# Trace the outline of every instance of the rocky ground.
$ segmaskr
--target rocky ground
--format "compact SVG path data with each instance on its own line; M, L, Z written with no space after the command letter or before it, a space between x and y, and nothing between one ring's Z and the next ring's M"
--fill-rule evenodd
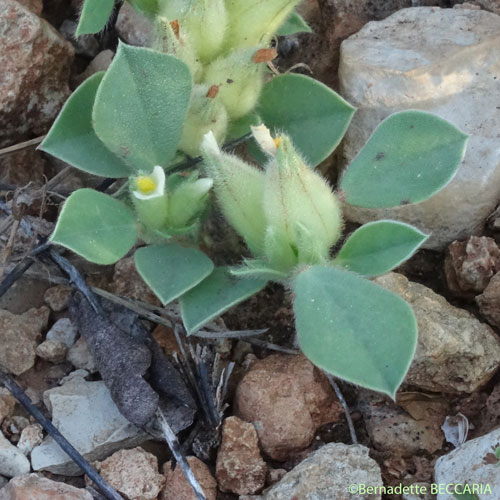
M433 112L447 119L471 136L466 157L454 181L431 201L380 212L347 208L348 227L383 216L407 221L432 234L425 248L395 272L379 277L376 281L411 303L420 326L417 353L396 401L340 383L355 428L350 432L344 408L328 378L295 350L289 296L277 286L270 286L212 326L212 331L268 329L263 335L239 339L198 340L179 346L171 325L176 309L163 310L133 269L131 259L122 260L113 268L97 268L65 253L97 293L112 299L110 315L129 323L121 329L146 327L153 339L132 349L132 354L155 345L186 372L187 357L208 368L217 388L222 368L232 375L219 391L208 390L215 411L195 418L193 410L166 409L178 415L178 436L187 459L208 500L348 500L375 499L430 500L435 494L365 494L348 490L348 485L384 486L469 483L489 485L491 492L479 493L480 500L500 498L500 468L496 448L500 446L500 210L500 2L496 0L465 2L429 0L308 0L301 8L316 32L280 40L278 66L282 72L297 63L307 63L315 77L332 86L358 109L340 151L321 168L333 179L356 154L378 123L392 112L410 108ZM139 377L129 364L119 370L105 359L110 352L121 352L130 340L116 337L96 347L97 323L92 323L75 301L66 276L51 261L36 261L0 300L0 367L14 378L36 406L117 492L128 500L189 500L197 498L160 435L141 423L139 412L120 401L120 411L115 403ZM118 38L135 45L147 45L148 23L125 4L117 13L116 24L101 35L74 40L79 0L0 0L0 171L0 275L1 279L33 249L36 238L50 234L61 202L75 188L98 185L102 181L77 172L30 147L4 149L45 134L70 92L88 76L107 67L113 58ZM6 389L0 386L0 500L88 500L101 498L89 478ZM149 320L138 323L115 305L119 297ZM437 494L437 500L453 500L445 491Z

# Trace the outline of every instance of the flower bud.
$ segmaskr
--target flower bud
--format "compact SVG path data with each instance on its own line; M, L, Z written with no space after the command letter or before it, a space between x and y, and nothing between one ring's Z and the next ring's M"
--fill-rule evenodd
M232 155L221 152L212 133L207 133L204 138L201 147L205 168L214 181L214 187L222 212L229 222L244 239L249 248L255 256L263 256L266 226L262 203L265 177L263 172Z
M217 141L223 142L227 131L229 118L226 109L215 90L213 98L209 86L203 85L196 85L193 89L191 99L191 103L183 125L183 129L178 149L192 157L197 157L200 153L200 145L205 134L212 131Z
M173 55L183 61L188 67L195 83L199 81L203 73L203 67L197 56L195 48L189 34L186 29L182 27L176 18L172 21L170 18L158 15L155 20L155 40L153 49Z
M330 187L320 175L307 167L287 136L283 136L279 139L275 157L267 167L264 200L265 213L268 225L275 233L277 238L283 245L287 244L296 252L299 263L318 263L328 259L330 247L339 239L342 223L340 208L336 198Z
M191 8L184 18L180 18L180 23L188 32L198 57L202 63L206 63L215 58L220 51L223 43L227 24L227 15L224 0L198 0Z
M299 0L226 0L226 7L228 15L228 32L224 44L226 50L233 50L239 48L246 48L262 44L267 45L280 27L292 13Z
M193 5L196 0L157 0L158 6L158 14L171 20L181 19L186 15Z
M253 57L259 48L253 48L232 52L229 56L219 58L212 62L206 69L204 76L204 82L210 86L215 85L219 87L219 97L227 109L228 114L231 119L237 119L245 115L253 109L256 105L264 83L264 77L265 65L262 63L255 63Z
M154 231L162 228L167 223L168 205L168 196L165 189L165 172L161 166L155 166L151 174L147 175L142 175L131 179L132 200L138 215L140 221L149 229Z
M169 196L168 225L170 228L179 230L191 226L206 207L206 203L209 192L213 185L213 180L209 178L198 179L198 174L193 174L186 178L181 178L181 180Z

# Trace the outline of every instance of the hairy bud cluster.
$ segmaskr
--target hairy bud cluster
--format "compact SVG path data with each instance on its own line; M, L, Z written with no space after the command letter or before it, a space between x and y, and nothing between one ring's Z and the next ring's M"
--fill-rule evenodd
M268 47L275 33L291 14L300 0L158 0L156 19L157 32L155 48L179 57L190 68L194 82L191 110L188 115L179 149L190 156L199 155L202 136L211 129L219 142L224 140L231 120L237 120L254 109L264 84L266 59L254 57ZM207 88L216 90L207 94Z
M330 249L340 237L342 226L341 210L338 200L325 180L317 173L306 165L286 135L274 139L264 125L253 129L255 139L270 159L264 171L220 150L213 134L209 133L204 137L201 148L207 171L214 180L214 188L221 208L226 218L244 239L256 258L265 260L272 269L286 273L301 264L318 264L328 261Z

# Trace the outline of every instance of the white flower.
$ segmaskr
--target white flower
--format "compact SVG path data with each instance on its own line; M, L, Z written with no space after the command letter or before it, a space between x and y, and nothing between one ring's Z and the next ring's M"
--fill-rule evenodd
M271 134L269 129L263 124L262 124L258 126L251 126L252 133L256 141L264 153L270 156L275 156L280 143L280 138L273 138Z
M161 166L155 166L151 174L146 176L139 176L134 178L133 181L136 189L133 191L133 195L140 200L148 200L163 196L165 192L165 172Z

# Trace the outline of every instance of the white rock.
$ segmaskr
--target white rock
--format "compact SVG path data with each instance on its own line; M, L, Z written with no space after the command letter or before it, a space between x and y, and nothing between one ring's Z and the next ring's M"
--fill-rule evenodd
M20 438L17 444L17 448L26 456L30 454L34 447L39 445L43 440L43 431L41 425L37 424L33 424L26 427L22 430Z
M120 449L139 445L147 439L145 434L123 417L112 400L108 390L103 382L87 382L81 378L75 377L63 386L49 390L44 393L44 402L52 413L52 422L78 451L89 461L101 460ZM81 471L49 436L42 444L33 449L31 456L34 471L46 470L56 474L73 475L81 475Z
M78 331L76 325L75 326L69 318L63 318L56 321L47 334L46 337L47 340L52 340L61 342L65 344L68 348L72 347L76 340L78 335Z
M303 461L266 492L263 496L263 500L289 500L295 498L302 500L361 500L368 498L366 494L350 494L348 489L350 485L365 485L379 488L383 485L379 467L375 461L369 457L369 449L360 445L351 446L340 443L331 443L324 446ZM368 497L372 500L380 500L381 494L373 494Z
M477 485L489 485L491 491L476 492L480 500L490 500L497 497L500 490L500 470L494 459L495 449L500 446L500 428L478 438L467 442L457 449L438 459L435 465L435 480L437 484L445 485L449 484L466 483L470 486ZM452 496L444 492L437 495L437 500L454 500Z
M464 392L471 393L489 381L500 365L500 343L497 336L489 326L482 323L469 312L453 306L442 297L423 285L409 281L406 277L397 273L390 273L375 279L376 283L399 295L411 305L418 323L418 342L415 356L405 380L406 384L435 392L458 393Z
M365 143L376 126L391 113L405 109L419 109L432 112L448 120L470 136L466 156L454 180L440 193L426 202L390 209L372 210L347 207L346 214L348 219L359 222L382 218L395 218L414 224L424 231L433 234L425 246L439 249L454 240L463 238L479 231L487 217L495 207L500 197L500 102L498 98L500 91L500 16L485 11L446 9L422 7L401 10L383 21L367 23L358 33L342 42L339 74L341 93L358 110L346 135L344 145L344 165L348 165Z
M30 473L30 464L28 460L21 451L9 442L0 431L0 474L8 478Z

